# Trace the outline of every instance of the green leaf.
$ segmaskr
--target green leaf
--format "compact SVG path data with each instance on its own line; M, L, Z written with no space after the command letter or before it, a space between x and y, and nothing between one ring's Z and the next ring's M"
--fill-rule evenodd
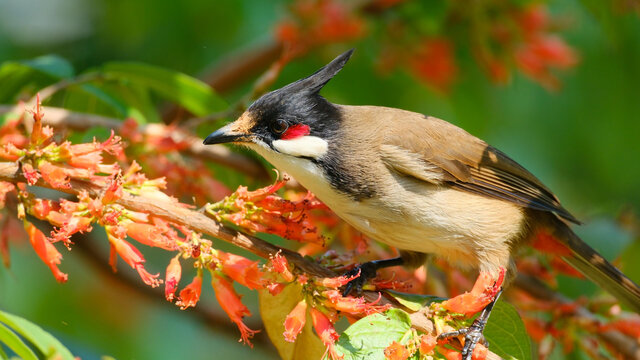
M33 59L22 61L21 63L50 76L56 78L68 78L74 76L74 70L72 65L67 60L56 55L45 55Z
M61 360L74 360L74 357L68 349L54 337L37 325L20 317L0 311L0 323L3 323L26 339L42 353L47 358L55 358Z
M24 360L37 360L37 357L31 349L22 341L18 335L13 332L3 324L0 324L0 343L4 344Z
M336 349L344 355L344 360L385 359L384 353L384 349L390 345L393 341L400 341L405 334L411 329L411 322L408 314L402 310L396 309L392 309L384 313L374 314L361 319L354 323L342 333L336 345Z
M64 78L73 76L73 69L67 61L57 56L48 55L25 61L9 61L5 62L0 65L0 98L0 102L5 103L12 103L25 93L29 96L33 96L35 92Z
M131 62L114 62L105 64L102 68L103 73L109 78L118 79L123 81L127 81L150 88L156 92L161 96L176 102L197 116L201 116L225 109L227 106L226 102L215 93L212 88L205 83L182 73L146 64Z
M402 305L410 310L414 311L418 311L424 307L434 302L441 302L446 299L435 296L430 295L412 294L399 292L392 290L388 290L384 292L386 292Z
M502 301L498 301L492 310L490 318L484 330L484 335L490 345L491 350L505 359L531 360L532 356L531 342L523 322L515 308L511 305Z
M298 335L295 343L291 343L284 340L284 321L286 317L302 298L302 289L299 284L295 283L287 286L276 296L271 295L267 290L260 290L259 294L260 312L267 334L279 353L281 359L286 360L320 359L325 350L324 346L320 340L313 332L311 319L308 313L306 322L302 332Z

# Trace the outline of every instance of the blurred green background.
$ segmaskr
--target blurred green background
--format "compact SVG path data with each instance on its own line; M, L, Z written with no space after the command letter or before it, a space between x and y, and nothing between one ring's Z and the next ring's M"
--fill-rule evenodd
M276 85L282 85L308 74L351 45L358 49L348 66L324 90L325 97L337 103L382 105L402 108L440 117L462 127L508 153L544 181L576 216L588 223L578 232L611 259L627 249L624 256L631 260L640 256L640 245L614 221L623 209L640 210L640 20L635 13L613 15L593 8L595 1L550 1L551 14L564 14L571 25L561 34L580 53L580 64L560 76L564 87L552 93L518 73L508 85L492 85L470 54L461 49L459 79L449 94L436 93L403 70L382 76L376 69L376 40L374 36L353 44L327 46L287 65ZM121 0L0 0L0 61L27 59L51 53L68 59L78 72L114 60L133 60L158 65L199 76L229 56L273 41L273 27L286 15L286 1L241 0L187 0L183 1ZM253 350L236 342L240 334L232 327L212 325L201 312L182 312L159 296L147 296L117 283L79 249L66 254L62 268L71 275L68 284L58 285L27 243L12 248L12 267L0 270L0 308L34 321L53 333L82 359L95 359L106 354L121 359L205 359L234 357L275 358L275 352L268 342L258 340ZM230 323L221 312L210 288L205 285L200 307L211 310L225 325ZM247 84L223 95L232 104L251 86ZM163 271L167 260L161 255L146 268L153 272ZM640 267L632 263L626 267L632 278L640 282ZM255 295L247 293L246 299L258 319Z

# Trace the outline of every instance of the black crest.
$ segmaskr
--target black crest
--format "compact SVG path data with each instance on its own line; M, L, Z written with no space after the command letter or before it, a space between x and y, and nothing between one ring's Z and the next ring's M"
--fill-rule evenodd
M289 92L303 92L316 94L341 70L350 58L355 49L351 49L338 56L328 64L323 67L308 77L301 79L282 88L281 90Z

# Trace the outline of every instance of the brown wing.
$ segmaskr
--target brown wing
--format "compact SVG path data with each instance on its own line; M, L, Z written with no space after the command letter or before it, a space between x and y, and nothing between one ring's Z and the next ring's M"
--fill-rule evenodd
M383 143L380 148L383 160L387 166L400 173L437 184L448 184L459 189L512 202L523 207L552 212L565 219L575 223L581 223L563 207L556 196L537 178L505 154L459 128L449 123L433 117L417 117L402 120L403 127L392 124L390 131L383 135Z

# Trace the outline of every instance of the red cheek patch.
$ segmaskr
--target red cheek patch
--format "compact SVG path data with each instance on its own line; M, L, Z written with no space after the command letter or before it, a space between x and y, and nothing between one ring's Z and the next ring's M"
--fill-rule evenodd
M281 139L285 140L294 139L300 137L305 136L310 134L310 128L308 125L300 124L296 124L298 125L291 126L282 134Z

